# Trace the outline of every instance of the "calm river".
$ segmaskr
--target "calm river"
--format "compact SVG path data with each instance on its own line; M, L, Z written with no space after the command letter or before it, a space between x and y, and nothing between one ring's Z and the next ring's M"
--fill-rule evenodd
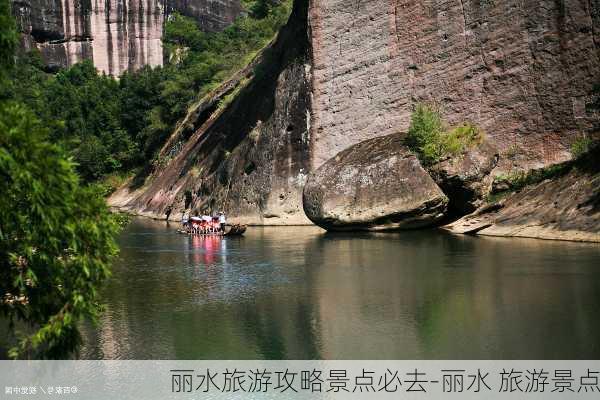
M102 298L106 308L97 327L86 326L81 358L128 359L466 359L599 359L600 351L600 245L535 240L457 236L436 231L419 231L390 234L327 234L314 227L250 228L243 238L193 237L177 234L175 225L137 218L120 235L121 253Z

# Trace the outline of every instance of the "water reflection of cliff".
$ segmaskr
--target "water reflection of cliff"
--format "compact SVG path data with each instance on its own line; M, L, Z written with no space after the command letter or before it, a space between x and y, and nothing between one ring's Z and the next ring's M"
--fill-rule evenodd
M593 312L600 303L600 272L592 265L600 254L597 247L565 243L455 236L432 232L367 235L327 235L315 228L258 228L249 230L245 238L193 237L177 235L160 224L136 221L122 237L121 259L104 294L108 308L95 332L90 329L83 357L128 358L186 358L191 359L290 358L580 358L600 355L595 339L600 331Z
M600 330L592 309L598 305L600 288L597 278L599 270L593 267L593 259L600 254L597 248L585 245L548 242L536 240L513 240L411 232L397 235L322 237L320 257L327 267L322 269L322 280L330 282L336 280L335 290L321 290L320 307L325 358L348 358L348 348L352 349L350 357L363 358L535 358L587 357L600 353L595 340Z

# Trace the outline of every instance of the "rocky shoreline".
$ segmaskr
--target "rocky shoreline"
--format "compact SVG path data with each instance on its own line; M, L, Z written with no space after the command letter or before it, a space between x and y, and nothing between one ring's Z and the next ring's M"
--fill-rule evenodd
M512 191L508 188L499 201L490 201L493 185L492 171L498 161L498 155L489 145L483 144L456 157L447 159L426 169L422 168L418 160L404 145L402 134L394 134L359 143L339 153L310 175L304 190L304 210L311 221L329 231L362 230L372 231L410 229L436 226L445 217L457 220L441 227L453 233L595 242L600 242L600 152L597 147L580 159L554 167L557 175L538 182L534 182Z
M593 155L590 155L589 163L583 163L576 165L564 175L527 186L496 202L487 204L476 211L444 227L451 232L493 236L520 237L559 240L594 242L600 243L600 172L598 165L594 165ZM598 159L596 154L596 164Z
M600 243L600 169L597 161L600 160L600 148L595 148L581 158L554 167L555 175L517 188L506 188L504 193L494 193L492 171L498 160L498 154L485 143L457 157L448 159L424 169L416 156L405 147L402 134L394 134L361 142L339 153L309 175L303 194L303 204L306 215L315 224L329 231L389 231L438 227L457 234L531 238ZM113 206L114 209L145 217L163 220L167 217L150 211L142 212L133 208ZM233 217L233 222L261 226L270 225ZM180 215L174 212L169 219L176 222ZM489 199L493 197L500 197L496 202ZM443 222L453 218L451 224Z

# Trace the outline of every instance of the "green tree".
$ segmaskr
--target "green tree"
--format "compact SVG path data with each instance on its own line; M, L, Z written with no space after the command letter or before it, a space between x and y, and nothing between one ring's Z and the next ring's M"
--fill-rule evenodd
M0 349L14 346L9 353L14 358L63 358L76 349L81 340L77 325L84 316L93 318L98 314L97 294L98 286L109 276L109 262L116 253L115 235L118 228L102 198L93 187L81 187L73 163L59 145L48 141L48 130L30 110L14 101L2 100L0 106L0 220L0 314L8 326L9 335L8 342L0 343ZM4 43L12 43L4 38L16 35L13 24L5 24L11 14L4 0L0 0L0 40ZM11 58L11 54L1 47L0 76L5 76L12 63L4 63L5 56Z
M206 34L199 29L195 20L184 16L178 13L171 14L164 30L163 41L169 46L175 46L188 48L194 51L201 51L206 49L207 43Z
M259 19L267 17L271 13L273 9L282 2L279 0L256 0L250 7L250 11L252 16Z
M49 130L50 139L67 149L77 163L77 171L86 182L96 181L108 175L139 169L149 171L156 154L178 122L187 112L191 104L204 96L251 60L257 52L268 43L287 20L291 7L291 1L267 1L245 2L249 13L221 32L206 33L201 30L195 20L174 13L166 23L163 43L169 62L163 67L144 67L137 71L124 74L118 81L97 71L90 60L79 63L54 75L47 73L37 51L18 55L17 66L10 73L10 81L0 87L0 98L9 98L27 106ZM260 13L260 18L250 11L255 7L268 7L268 12ZM15 61L11 51L2 61ZM17 42L14 38L4 40L8 44ZM12 19L7 17L6 22L13 23Z
M79 171L86 180L93 180L117 170L130 168L134 163L137 153L136 146L131 137L124 132L121 121L120 96L119 83L111 77L99 74L89 59L59 73L47 86L45 93L50 114L65 122L61 129L56 129L52 135L58 140L76 139L66 146L74 150L75 158L80 166ZM92 158L86 157L95 151L108 157L105 161L98 164L98 156ZM94 148L90 148L92 144L98 145Z
M4 85L3 81L7 78L7 74L12 68L14 64L14 52L18 39L15 22L11 14L10 5L9 0L0 0L0 82Z
M74 166L59 146L47 142L44 129L34 115L19 105L1 104L0 109L0 219L0 311L10 322L11 330L20 327L27 333L10 354L14 357L44 357L59 358L76 349L79 342L77 323L82 317L94 317L98 310L96 302L97 288L109 275L108 263L116 251L114 237L117 228L110 215L102 197L91 188L80 188Z
M143 162L147 158L142 153L145 147L145 142L142 133L152 122L151 110L161 106L162 101L161 94L162 85L165 78L164 70L161 67L153 68L146 66L133 73L126 73L122 75L119 81L120 91L120 112L121 126L135 142L139 144L136 162L138 164Z

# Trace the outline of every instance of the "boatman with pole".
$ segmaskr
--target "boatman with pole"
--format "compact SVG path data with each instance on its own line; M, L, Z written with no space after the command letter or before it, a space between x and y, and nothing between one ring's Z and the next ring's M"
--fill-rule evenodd
M219 218L220 228L223 233L225 232L226 218L224 212L220 211L222 212L219 212Z

